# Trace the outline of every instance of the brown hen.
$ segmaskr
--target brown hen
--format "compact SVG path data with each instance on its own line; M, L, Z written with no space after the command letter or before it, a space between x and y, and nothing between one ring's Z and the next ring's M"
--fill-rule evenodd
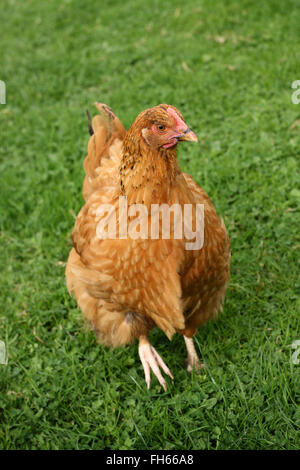
M144 368L146 384L150 387L150 368L154 373L165 390L167 385L160 369L172 378L170 371L147 338L152 327L159 326L170 340L175 332L183 334L187 349L187 367L189 371L202 367L195 350L192 338L201 324L216 316L222 305L229 279L230 259L230 243L223 221L219 219L210 198L194 181L191 176L181 172L177 159L177 145L179 141L197 141L196 136L185 123L182 116L175 107L162 104L142 112L127 132L120 121L105 104L96 103L100 114L94 117L90 129L91 136L84 165L86 175L83 186L84 205L77 217L72 235L74 248L70 252L66 272L68 290L75 295L78 305L95 330L99 340L103 345L117 347L139 339L139 354ZM192 231L195 227L196 205L204 205L204 217L202 224L203 246L188 250L186 232L180 239L175 235L177 220L182 224L182 218L175 219L175 214L170 224L170 232L166 238L160 224L157 238L151 238L151 208L164 204L170 208L174 204L185 210L186 204L192 207ZM112 220L117 224L113 239L110 231L99 231L99 224L106 222L108 227ZM140 208L139 204L146 208L145 218L134 219L130 207ZM130 225L135 219L135 236L125 234L121 224ZM125 201L129 210L121 213L120 200ZM146 225L147 229L142 235L142 229ZM161 212L159 222L163 223Z

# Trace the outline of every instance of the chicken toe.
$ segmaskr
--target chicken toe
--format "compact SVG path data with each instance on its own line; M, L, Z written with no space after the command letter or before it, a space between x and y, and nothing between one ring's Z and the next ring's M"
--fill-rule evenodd
M151 344L146 336L140 336L139 343L139 354L144 370L145 376L145 380L148 390L150 387L150 383L151 379L150 372L152 370L165 392L167 389L166 382L164 378L161 373L160 368L162 369L164 373L173 379L173 377L169 369Z

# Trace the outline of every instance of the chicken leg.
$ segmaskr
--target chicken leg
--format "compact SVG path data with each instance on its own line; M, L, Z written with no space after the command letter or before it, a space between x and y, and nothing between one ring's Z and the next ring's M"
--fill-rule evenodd
M199 359L194 345L193 338L189 338L185 336L184 337L184 338L187 350L187 354L188 354L186 362L187 370L188 372L192 372L193 368L196 371L198 371L205 366Z
M148 390L150 387L150 379L151 381L150 372L151 368L157 378L159 382L165 391L167 390L166 382L161 373L160 368L161 367L165 374L166 374L173 379L173 377L169 369L154 348L150 343L146 335L141 335L139 339L139 354L144 370L145 376L145 380Z

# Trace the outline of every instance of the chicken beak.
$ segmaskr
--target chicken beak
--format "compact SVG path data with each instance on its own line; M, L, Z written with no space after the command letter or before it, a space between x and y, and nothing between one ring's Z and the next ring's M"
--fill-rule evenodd
M185 141L194 142L198 142L198 139L194 132L193 132L188 128L177 138L179 142L180 141Z

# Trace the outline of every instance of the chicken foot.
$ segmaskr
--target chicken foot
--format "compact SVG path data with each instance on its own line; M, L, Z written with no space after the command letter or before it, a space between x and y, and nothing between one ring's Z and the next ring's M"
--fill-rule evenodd
M152 370L165 392L167 389L166 382L164 378L161 373L160 368L164 371L163 372L173 379L173 377L169 369L154 348L150 343L146 335L142 335L139 339L139 354L144 370L145 376L145 380L148 390L150 387L150 383L151 379L150 372Z
M186 343L187 353L188 355L186 361L187 371L191 373L194 368L196 372L197 371L206 366L199 360L194 344L193 339L194 338L189 338L185 336L184 335L185 345Z

